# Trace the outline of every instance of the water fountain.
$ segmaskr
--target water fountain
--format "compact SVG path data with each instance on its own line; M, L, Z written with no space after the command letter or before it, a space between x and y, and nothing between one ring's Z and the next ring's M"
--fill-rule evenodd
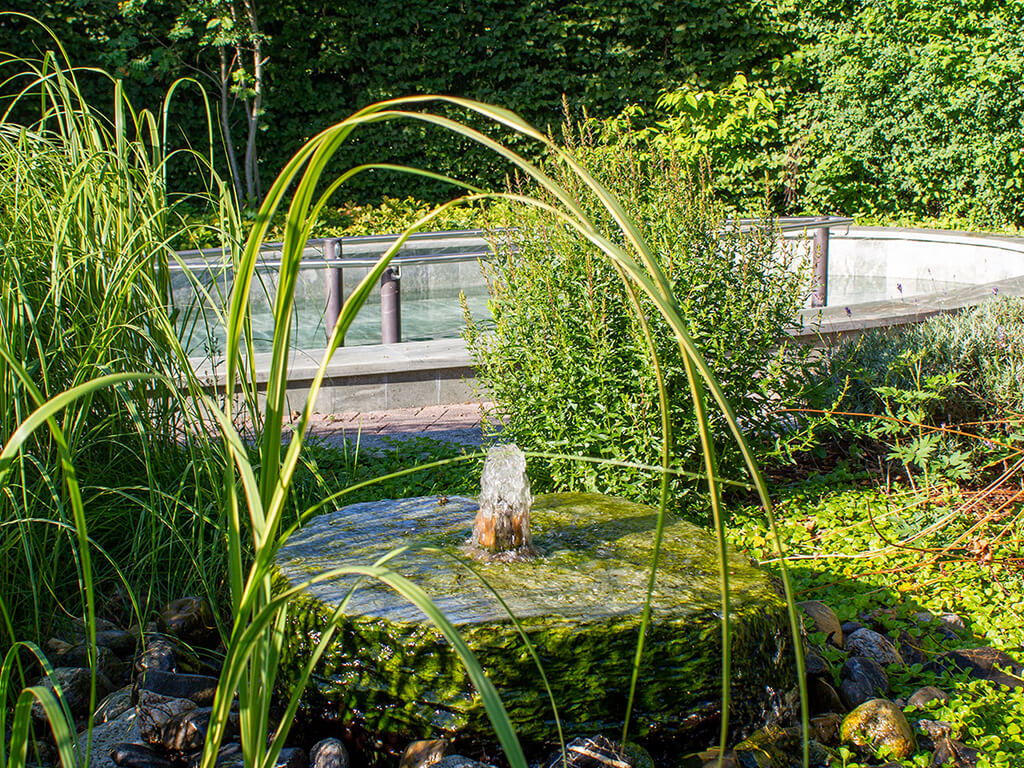
M463 635L499 691L523 742L551 742L556 736L550 704L534 664L501 603L460 561L471 563L522 622L536 648L554 692L566 735L616 734L621 728L649 573L657 514L653 508L595 494L550 494L531 499L523 455L513 447L497 447L484 465L481 499L424 497L355 504L311 521L280 550L275 565L280 583L296 584L342 563L368 564L397 547L414 542L451 552L450 557L414 549L394 562L396 569L421 585ZM353 730L401 745L414 738L437 737L493 742L485 711L456 655L419 610L382 584L367 580L353 593L339 631L307 693L307 704L319 714L340 719ZM649 743L707 738L717 726L720 685L720 604L715 540L705 530L673 518L665 529L643 669L638 686L632 733ZM792 684L784 607L765 575L732 551L733 723L751 725L762 719L774 696ZM327 621L355 583L349 577L319 583L305 592L295 608L285 673L307 657Z

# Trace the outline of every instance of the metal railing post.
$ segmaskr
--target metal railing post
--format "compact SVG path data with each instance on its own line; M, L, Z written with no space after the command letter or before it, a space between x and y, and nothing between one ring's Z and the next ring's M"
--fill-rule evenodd
M823 307L827 305L828 293L828 270L829 226L823 226L815 230L814 238L813 269L813 277L811 303L811 307Z
M400 274L397 267L388 267L382 274L380 287L382 343L386 344L397 343L401 341L401 317Z
M336 325L344 303L343 270L340 266L329 266L325 271L326 304L325 321L325 332L328 339L329 339ZM342 243L341 238L330 238L325 240L323 246L325 259L329 261L341 259Z

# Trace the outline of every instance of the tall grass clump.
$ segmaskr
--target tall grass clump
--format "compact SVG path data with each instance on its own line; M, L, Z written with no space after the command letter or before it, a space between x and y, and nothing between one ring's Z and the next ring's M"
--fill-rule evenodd
M76 467L91 458L86 437L103 436L100 451L124 445L125 461L141 457L148 474L134 513L144 516L180 502L190 519L160 518L171 534L161 545L178 564L197 558L194 526L206 519L225 544L223 553L200 548L215 564L224 563L226 653L201 764L213 768L237 697L240 737L247 766L275 766L300 702L303 687L337 627L329 622L299 676L299 684L276 701L275 686L292 596L319 580L346 575L382 580L420 608L458 654L483 701L510 766L526 768L526 760L498 693L463 639L420 587L402 575L400 550L374 563L342 565L284 593L273 588L273 558L294 523L292 489L301 464L306 430L330 360L363 303L406 238L452 206L496 197L541 209L612 264L641 327L661 317L685 375L674 380L690 397L694 438L700 442L707 503L717 528L721 570L724 709L729 709L729 596L716 443L720 432L729 432L771 519L767 489L725 390L694 340L686 309L640 230L612 193L569 154L510 112L468 100L444 97L414 97L371 105L317 135L284 167L258 212L252 232L233 264L234 280L226 320L223 399L203 395L179 367L181 352L166 314L166 237L134 235L125 221L121 240L111 236L136 203L124 188L157 165L126 166L130 131L152 125L152 117L120 108L110 129L75 100L73 83L45 65L32 82L50 97L59 128L49 128L50 108L35 127L16 132L42 142L54 133L73 147L94 141L70 167L92 168L91 157L114 151L100 167L123 171L123 180L101 173L88 188L111 189L118 203L98 216L76 191L53 219L74 232L97 225L96 234L52 262L59 266L36 279L66 286L67 294L38 287L43 302L18 320L24 349L39 345L27 365L6 354L11 402L20 385L30 393L10 414L12 429L0 454L0 480L14 479L24 501L23 532L38 524L34 511L42 499L66 516L59 521L73 538L87 623L95 631L95 603L90 561L98 553L94 498L103 499L106 488L89 491ZM290 440L283 440L290 411L286 397L293 302L305 243L324 205L353 177L379 167L438 178L433 172L375 164L359 165L330 180L324 174L341 146L380 122L417 121L486 147L532 185L531 194L491 194L462 183L463 196L423 216L402 233L346 300ZM263 243L276 213L287 208L274 308L274 340L254 447L244 440L235 425L239 411L256 410L248 318L249 299ZM0 692L18 696L11 736L11 765L23 765L29 722L26 703L35 698L47 705L63 757L71 734L51 695L32 687L13 692L7 664L0 672ZM546 148L564 170L554 176L476 128L432 112L454 110ZM648 353L654 356L658 407L648 413L660 423L664 438L659 460L663 478L677 467L667 384L657 364L659 348L645 332ZM87 301L61 280L65 272L87 258L102 316L63 315ZM152 471L159 463L156 451L174 452L178 435L189 449L189 472L172 483ZM180 423L177 409L186 414L202 412L218 433L217 445L203 439L198 423ZM43 253L64 254L63 228L23 240L43 243ZM85 354L61 358L63 335L48 332L62 322ZM168 209L154 193L155 207L139 211L136 223L158 220ZM660 483L657 537L661 536L669 500L668 483ZM799 626L783 567L795 648L800 647ZM639 634L633 674L644 662L644 629ZM646 627L657 566L655 554L643 622ZM178 399L179 375L186 377L188 396ZM714 428L709 413L721 410L721 430ZM624 734L628 731L631 692L624 708ZM60 377L51 368L57 359L67 360ZM15 296L6 311L22 306ZM26 254L25 263L44 269Z
M685 353L679 349L673 330L645 298L640 300L649 328L638 318L628 286L596 246L577 237L550 210L515 204L502 222L506 228L496 244L496 258L485 268L495 322L470 319L466 336L483 389L494 399L505 437L533 450L577 453L637 465L658 465L662 442L658 389L663 380L673 431L672 452L681 467L700 470L699 424L689 392ZM596 120L564 128L572 158L618 197L650 247L682 314L688 331L743 419L748 438L761 447L773 444L780 426L775 411L800 367L802 350L786 342L807 290L806 272L781 253L770 222L746 232L733 225L692 166L667 146L640 153L635 142L612 141ZM540 482L553 487L604 491L651 503L657 496L641 470L620 468L611 473L595 464L553 458L535 471L548 473ZM568 167L554 159L544 168L578 195L581 184ZM597 200L582 200L585 214L604 228L614 222ZM724 471L738 468L739 453L725 443L720 458ZM720 441L727 425L722 414L709 414L709 427ZM694 483L678 477L672 487L675 504ZM648 332L657 355L648 352Z
M94 575L115 619L128 621L133 599L162 598L176 589L204 589L203 580L223 571L223 557L215 555L216 524L207 517L195 489L209 486L207 458L182 440L196 420L195 383L171 319L169 286L172 243L184 227L166 190L165 121L173 90L159 115L132 107L117 81L97 72L75 73L59 54L48 53L40 62L0 58L0 91L5 97L0 123L0 404L5 440L43 403L88 382L124 372L145 377L94 390L71 402L56 416L68 453L63 459L51 431L39 430L23 445L0 495L0 647L23 637L46 638L54 622L82 616L81 586ZM100 557L92 559L97 573L86 575L64 477L64 460L74 466L89 516L89 536ZM109 118L80 99L78 77L101 78L108 81L113 109ZM230 200L217 197L215 184L206 202L231 219ZM14 115L35 114L33 121L16 123Z

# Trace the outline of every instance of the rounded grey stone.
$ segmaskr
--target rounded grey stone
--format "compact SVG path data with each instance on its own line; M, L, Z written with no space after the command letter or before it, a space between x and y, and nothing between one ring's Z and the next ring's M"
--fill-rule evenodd
M882 634L866 628L860 628L846 638L846 648L852 655L869 657L883 666L891 664L904 664L903 658L890 640Z
M348 768L350 760L347 750L342 742L335 738L326 738L316 743L310 750L309 756L310 760L310 768Z

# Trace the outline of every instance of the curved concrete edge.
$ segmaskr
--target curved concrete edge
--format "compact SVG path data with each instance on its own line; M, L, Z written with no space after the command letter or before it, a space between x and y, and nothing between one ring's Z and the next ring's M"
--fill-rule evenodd
M1024 297L1024 277L1003 279L938 293L908 297L898 300L886 300L843 306L835 306L803 310L798 319L799 327L791 332L797 340L815 345L823 345L839 338L858 334L871 328L896 327L922 322L939 314L959 312L1001 296Z
M329 362L317 405L317 412L370 411L480 401L488 398L476 380L470 354L461 338L340 348ZM791 333L798 342L819 346L874 328L902 326L920 322L939 314L957 312L999 296L1024 296L1024 276L1005 277L943 292L859 304L802 310ZM841 225L834 228L831 236L836 240L900 241L908 243L926 243L960 247L954 260L969 267L977 248L1001 250L1011 263L1004 270L1016 270L1019 257L1024 256L1024 238L939 230ZM288 408L296 411L304 405L324 351L293 351L289 361ZM193 368L210 392L224 389L223 360L192 358ZM265 391L271 354L254 355L258 391ZM800 233L786 234L787 239L800 238ZM1024 275L1024 260L1020 260L1020 274Z

